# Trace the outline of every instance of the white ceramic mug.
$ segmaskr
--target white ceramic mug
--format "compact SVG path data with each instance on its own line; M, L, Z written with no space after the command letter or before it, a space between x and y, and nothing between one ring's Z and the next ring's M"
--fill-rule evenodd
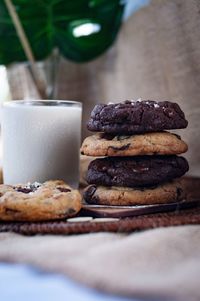
M3 149L3 171L4 183L11 184L33 182L42 182L53 179L62 179L74 187L78 187L79 177L79 154L81 134L81 125L82 107L81 103L72 101L45 101L39 100L37 101L11 101L3 104L2 111L2 127Z

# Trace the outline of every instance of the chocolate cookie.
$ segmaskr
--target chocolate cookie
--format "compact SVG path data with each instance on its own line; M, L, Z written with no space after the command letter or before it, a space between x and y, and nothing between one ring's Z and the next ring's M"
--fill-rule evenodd
M149 155L165 155L180 154L186 152L188 148L186 143L178 136L174 134L167 132L157 132L153 133L150 133L134 135L129 136L115 135L103 133L100 133L87 137L84 141L81 148L81 154L89 156L126 156Z
M91 117L87 125L88 129L91 131L96 131L114 134L119 135L130 135L138 133L153 132L161 131L171 129L178 129L187 127L188 123L183 112L180 108L178 104L167 101L160 102L147 100L145 101L125 101L124 103L112 104L105 105L105 104L96 105L91 113Z
M56 181L48 181L42 184L38 183L23 185L17 185L13 186L9 185L0 185L0 220L9 221L38 221L60 219L73 216L78 213L81 208L81 196L78 190L74 190L69 186L62 181L58 180Z
M174 156L142 156L138 157L109 157L101 159L97 159L93 161L89 164L87 176L87 182L90 184L94 184L104 186L134 187L149 186L155 185L172 180L172 179L180 177L188 171L189 167L186 159L182 157Z
M183 185L180 180L175 180L175 181L168 183L163 184L153 188L135 188L113 187L105 187L101 186L91 185L86 188L84 192L84 198L87 203L93 204L114 206L118 206L145 205L155 204L170 203L180 201L185 198L185 194Z

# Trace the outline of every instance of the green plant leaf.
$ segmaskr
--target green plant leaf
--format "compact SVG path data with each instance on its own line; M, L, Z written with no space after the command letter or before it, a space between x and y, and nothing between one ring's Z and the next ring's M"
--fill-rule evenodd
M93 59L104 52L113 42L120 28L124 5L121 0L31 0L12 0L23 26L33 51L36 60L41 60L45 58L51 53L53 48L57 47L63 55L67 58L77 62L83 62ZM0 64L7 64L18 61L27 61L15 29L4 2L4 0L0 0Z

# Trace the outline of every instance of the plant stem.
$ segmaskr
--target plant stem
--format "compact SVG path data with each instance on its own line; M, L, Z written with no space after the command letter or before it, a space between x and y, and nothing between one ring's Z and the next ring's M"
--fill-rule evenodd
M30 64L32 75L34 81L37 89L41 97L41 99L46 99L48 98L46 94L46 86L44 81L41 76L39 69L37 67L33 52L21 22L18 15L12 2L12 0L4 0L11 18L15 27L18 36L26 56Z

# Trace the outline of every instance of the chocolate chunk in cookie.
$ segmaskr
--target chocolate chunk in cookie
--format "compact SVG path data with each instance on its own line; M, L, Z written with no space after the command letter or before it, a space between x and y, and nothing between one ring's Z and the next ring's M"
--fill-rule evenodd
M114 187L107 187L101 186L91 185L86 188L84 192L84 198L87 203L100 205L117 206L145 205L159 204L170 203L179 201L183 200L186 196L184 190L184 186L180 180L176 180L169 183L162 184L156 187L146 187L142 189L136 188Z
M181 177L183 175L187 172L189 168L187 160L185 158L176 156L140 156L136 157L109 157L101 159L97 159L93 161L89 164L87 176L87 182L90 184L94 184L104 186L136 187L148 186L157 185L161 183L169 181L175 178Z
M186 143L178 136L174 134L167 132L152 132L154 133L149 133L134 135L127 136L106 134L107 133L98 133L94 135L87 137L84 141L82 145L81 150L82 154L89 156L126 156L149 155L155 155L153 154L161 155L165 155L180 154L186 152L188 148Z
M178 129L187 127L188 123L183 112L177 103L166 101L161 102L146 100L144 101L127 101L123 103L105 105L105 104L96 105L91 113L91 117L87 125L88 129L91 131L96 131L108 133L118 135L130 135L140 133L150 132L154 132L172 129Z

